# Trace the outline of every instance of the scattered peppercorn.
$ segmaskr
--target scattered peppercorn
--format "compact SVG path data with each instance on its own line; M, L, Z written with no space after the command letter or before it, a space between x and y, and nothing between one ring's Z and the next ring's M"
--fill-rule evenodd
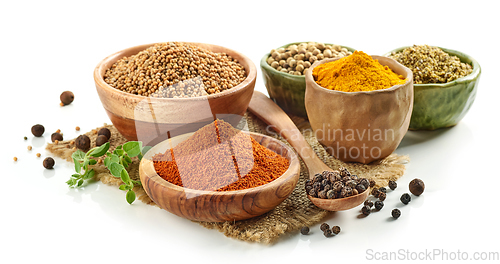
M80 127L78 126L76 126L75 129L76 131L80 131Z
M111 133L109 129L107 128L101 128L98 132L97 134L100 135L102 135L106 136L108 140L111 138Z
M378 192L387 193L387 189L385 187L381 187L378 189L380 191Z
M367 199L364 203L365 206L369 206L370 208L373 207L374 203L372 201L368 200Z
M409 189L411 193L417 196L421 195L424 192L425 186L424 182L420 179L416 178L417 179L413 179L409 184Z
M363 215L367 216L371 213L371 209L368 205L364 205L361 210Z
M108 138L104 135L99 135L96 139L96 146L100 146L106 143L107 141L108 143Z
M30 151L32 150L32 146L30 145L26 147L28 148L27 149Z
M32 134L36 137L41 137L43 134L45 130L44 126L40 124L35 124L37 125L32 126L31 130Z
M15 157L13 159L16 163L18 159L19 158Z
M397 209L393 209L391 213L391 214L393 218L397 219L401 216L401 212L400 210L396 208Z
M400 199L402 203L406 205L407 204L411 201L411 197L408 193L404 193L401 197Z
M81 151L86 151L90 149L90 138L86 135L82 135L78 136L75 142L77 148L83 150Z
M321 230L324 231L330 228L328 224L326 223L322 223L320 227Z
M52 169L54 167L55 163L54 159L50 157L48 157L43 160L43 166L47 169Z
M325 237L332 237L333 236L332 231L333 230L328 229L324 230L324 233L323 233Z
M60 133L56 132L52 134L51 137L51 141L54 142L57 140L57 141L61 141L63 140L63 136Z
M374 197L378 198L380 191L379 192L378 188L373 188L371 193Z
M333 226L331 230L332 230L332 233L336 235L340 233L341 229L339 226Z
M374 187L376 183L375 180L371 179L369 179L369 187Z
M375 204L375 209L377 210L381 210L383 208L384 204L382 201L376 201Z
M397 188L397 184L396 181L390 180L388 184L388 185L391 190L395 190Z
M303 227L302 227L300 231L302 235L306 235L308 234L310 230L309 227L305 226Z
M386 193L382 192L379 192L378 198L380 201L384 201L386 198Z
M74 98L74 94L70 91L63 91L65 92L61 93L60 98L61 101L64 105L68 105L73 102Z

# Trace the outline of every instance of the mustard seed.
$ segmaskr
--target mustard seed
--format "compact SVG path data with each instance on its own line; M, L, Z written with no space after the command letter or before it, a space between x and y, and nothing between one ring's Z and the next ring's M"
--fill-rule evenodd
M39 153L36 154L37 157L41 157L41 154Z
M17 162L19 160L17 159L19 158L15 157L13 158L14 162Z
M26 147L28 148L27 149L30 151L32 150L32 146L30 145Z
M60 96L61 103L64 105L68 105L73 102L74 98L74 94L70 91L64 91Z
M35 124L37 125L32 126L31 130L32 134L36 137L41 137L43 134L45 130L44 126L40 124Z
M78 126L76 126L75 129L76 131L80 131L80 127Z
M53 158L49 157L48 157L46 158L45 158L43 162L43 166L47 169L53 169L53 168L55 164L55 162Z

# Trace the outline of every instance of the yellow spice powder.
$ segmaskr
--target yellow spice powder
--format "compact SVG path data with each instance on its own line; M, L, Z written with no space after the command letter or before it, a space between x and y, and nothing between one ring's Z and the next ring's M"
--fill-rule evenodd
M348 92L370 91L384 89L397 85L406 83L404 77L393 72L389 67L381 65L378 61L361 51L355 51L353 54L335 61L322 64L314 68L312 74L314 79L318 85L327 89Z

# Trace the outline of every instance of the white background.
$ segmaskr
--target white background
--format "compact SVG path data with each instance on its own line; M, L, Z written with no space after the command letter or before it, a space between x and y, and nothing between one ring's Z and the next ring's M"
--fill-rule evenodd
M498 39L499 15L492 1L410 1L326 1L322 2L306 1L157 1L82 1L77 4L72 1L2 1L0 5L0 71L2 94L1 164L0 257L3 263L81 263L86 262L109 263L170 263L184 261L188 263L314 263L341 260L356 263L378 256L367 253L407 250L416 253L441 249L451 253L466 252L471 258L474 252L500 252L498 218L499 213L498 123L500 88L497 81L499 71ZM125 202L125 192L97 182L79 190L69 189L65 183L74 169L70 163L57 159L54 171L42 168L42 159L51 154L44 150L51 133L58 129L69 139L109 121L98 99L92 75L95 64L110 54L128 47L148 43L171 41L205 42L232 48L250 57L257 66L262 56L271 49L292 42L309 40L346 45L373 55L381 55L397 47L416 44L430 44L461 51L474 57L483 68L476 101L467 116L454 128L428 132L409 132L396 152L411 157L405 174L398 182L400 187L388 195L384 210L358 220L359 209L336 213L326 222L343 227L340 236L325 239L317 226L312 226L312 235L289 234L273 245L262 245L235 240L159 209L139 202L129 205ZM398 197L407 190L408 182L417 177L423 179L427 186L425 194L402 207ZM65 90L74 91L76 99L70 106L60 108L58 95ZM29 130L36 123L44 124L46 131L43 138L34 139ZM403 215L396 221L390 220L390 210L399 206ZM266 91L259 71L255 90ZM75 132L75 126L80 126L83 131Z

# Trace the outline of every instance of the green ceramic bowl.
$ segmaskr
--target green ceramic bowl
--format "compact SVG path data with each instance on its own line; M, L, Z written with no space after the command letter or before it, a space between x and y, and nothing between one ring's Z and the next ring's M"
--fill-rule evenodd
M410 130L431 130L454 126L464 117L472 105L476 96L481 70L480 66L476 60L465 54L457 51L439 47L444 51L451 55L457 56L461 61L472 65L473 69L472 73L466 76L444 84L414 84L414 105L409 127ZM393 52L398 52L408 47L401 47L390 52L384 55L388 56Z
M260 65L263 75L264 82L270 98L286 112L290 114L302 117L307 117L304 101L306 84L305 79L305 75L298 76L278 71L272 67L267 62L267 58L271 55L268 53L261 58ZM297 42L284 45L278 48L284 48L290 45L304 43L302 42ZM356 50L349 47L341 46L352 52ZM333 45L329 43L324 43L328 45Z

